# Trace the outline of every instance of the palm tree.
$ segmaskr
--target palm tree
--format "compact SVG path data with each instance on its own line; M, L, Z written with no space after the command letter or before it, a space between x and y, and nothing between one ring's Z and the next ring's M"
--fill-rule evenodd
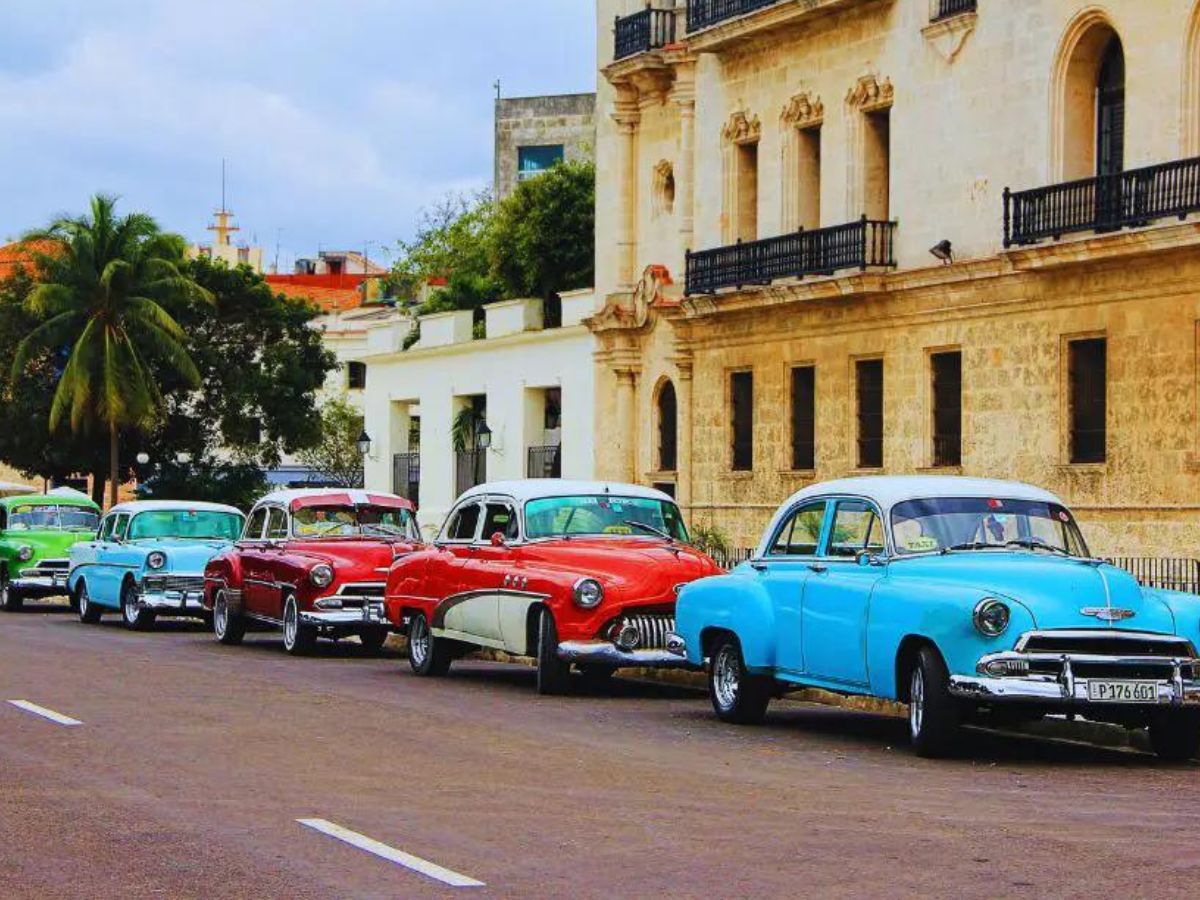
M168 310L173 304L190 299L212 300L210 295L180 272L184 248L182 238L161 232L152 217L138 213L117 217L114 197L98 194L91 199L90 216L58 219L46 229L28 234L23 240L32 248L39 276L25 306L40 322L19 344L12 364L12 378L20 377L28 363L40 353L70 350L53 398L49 423L52 431L67 421L77 434L99 424L108 430L110 502L116 504L119 484L118 435L121 428L146 428L163 405L154 367L170 369L189 387L199 386L199 374L185 347L186 336Z

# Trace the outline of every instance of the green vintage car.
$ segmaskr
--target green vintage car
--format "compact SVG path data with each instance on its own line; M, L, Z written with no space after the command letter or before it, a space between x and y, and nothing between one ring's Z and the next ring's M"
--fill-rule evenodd
M66 586L69 569L68 551L74 544L95 538L101 510L87 497L50 494L0 498L0 607L9 612L20 610L25 599L67 594Z

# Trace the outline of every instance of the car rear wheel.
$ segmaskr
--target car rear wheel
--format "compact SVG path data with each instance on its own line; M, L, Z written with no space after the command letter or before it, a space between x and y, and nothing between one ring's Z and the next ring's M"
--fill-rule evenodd
M561 695L567 693L570 687L570 664L560 659L557 652L559 642L556 624L550 609L543 608L540 614L536 680L538 693L544 695Z
M951 752L958 742L962 720L962 708L949 691L949 674L939 653L931 647L922 647L909 674L909 722L912 745L919 756L930 758L942 757Z
M443 676L449 671L452 659L450 650L445 641L437 638L432 634L427 619L423 613L415 613L409 622L408 653L410 667L415 674L428 677Z
M283 642L285 651L292 655L306 655L314 649L317 638L317 633L315 628L302 622L299 615L298 604L294 596L289 596L286 601L284 610L283 629Z
M91 602L85 582L81 578L77 588L77 598L79 618L84 624L97 624L101 619L103 611L101 607Z
M724 721L736 724L758 724L763 721L772 695L773 683L770 678L754 675L747 671L739 642L733 635L726 635L719 640L712 654L709 669L709 689L712 705L718 717Z
M1159 758L1167 761L1182 762L1195 758L1200 750L1200 714L1192 710L1167 712L1156 714L1151 720L1149 728L1149 736L1152 749Z
M121 608L123 621L127 628L137 631L146 631L153 627L156 617L154 611L142 608L138 601L136 585L131 581L127 581L122 589L121 598Z
M220 591L215 598L212 619L214 633L220 644L227 645L237 645L241 643L244 637L246 628L244 618L230 610L228 600L224 591Z
M21 610L23 606L23 599L18 590L13 587L6 571L0 572L0 605L6 612L16 612Z
M386 629L379 628L366 631L359 634L359 639L366 652L372 654L377 654L381 652L386 642L388 636L390 632Z

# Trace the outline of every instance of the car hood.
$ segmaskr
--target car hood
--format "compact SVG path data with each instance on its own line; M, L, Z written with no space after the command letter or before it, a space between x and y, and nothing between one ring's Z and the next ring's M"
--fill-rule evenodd
M94 532L88 531L13 531L6 534L4 540L15 549L25 546L31 547L35 553L30 561L21 565L35 565L44 559L67 558L69 549L74 545L94 538Z
M1130 573L1111 565L1030 552L1003 552L981 551L913 558L892 563L889 575L898 579L959 584L974 594L996 594L1017 601L1028 609L1039 629L1102 628L1176 634L1176 623L1170 607L1151 592L1144 591ZM1130 611L1133 616L1112 623L1087 612L1107 608Z
M139 550L144 557L153 552L163 552L167 558L167 563L162 571L168 573L203 573L208 561L232 547L231 541L213 539L203 540L175 538L136 540L131 545Z
M688 545L667 543L656 539L573 539L535 542L523 548L522 559L546 570L558 570L579 577L594 577L606 585L636 596L657 596L677 585L723 572L711 559Z
M288 542L285 553L310 558L314 564L325 563L333 566L337 580L384 582L395 558L414 551L415 546L412 542L369 539L355 539L343 540L327 539Z

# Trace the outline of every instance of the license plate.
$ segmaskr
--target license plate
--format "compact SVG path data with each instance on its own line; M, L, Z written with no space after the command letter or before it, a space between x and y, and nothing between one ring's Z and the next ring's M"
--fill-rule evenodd
M1106 681L1090 680L1088 684L1088 699L1093 702L1108 703L1156 703L1158 699L1157 683L1144 681Z

